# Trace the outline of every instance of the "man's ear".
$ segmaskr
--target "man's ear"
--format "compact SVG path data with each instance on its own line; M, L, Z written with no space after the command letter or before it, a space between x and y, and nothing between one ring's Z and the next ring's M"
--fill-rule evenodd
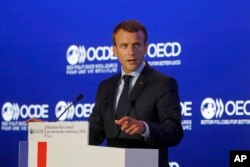
M114 44L113 47L112 46L114 56L117 57L118 53L117 55L117 48Z

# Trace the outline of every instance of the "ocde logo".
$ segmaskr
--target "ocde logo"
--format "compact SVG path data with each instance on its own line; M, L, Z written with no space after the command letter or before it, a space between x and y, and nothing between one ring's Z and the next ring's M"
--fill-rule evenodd
M6 102L2 107L2 116L5 121L18 120L20 117L24 119L31 118L48 118L48 107L50 107L46 104L38 105L40 104L22 105L17 104L19 103L14 103Z
M68 49L66 54L67 60L70 65L83 64L87 59L89 62L96 61L100 61L115 60L118 58L113 55L112 47L108 46L99 46L95 48L94 47L84 48L86 47L82 45L82 46L71 45Z
M43 130L41 129L30 129L30 134L41 133L43 133Z
M71 106L59 119L60 121L71 120L76 116L76 118L88 118L90 115L94 106L94 102L92 105L91 103L81 104L79 102L79 104ZM65 110L71 103L72 102L59 101L56 106L55 109L55 113L57 119Z
M159 57L157 58L164 57L176 57L180 55L182 48L181 50L181 46L180 43L176 42L169 42L165 43L156 43L158 44L152 43L148 45L148 50L147 55L151 58L152 58Z
M211 119L215 117L217 118L221 118L223 114L226 114L228 116L245 116L243 115L249 116L250 114L250 100L242 101L244 100L234 100L236 101L230 100L223 103L222 99L215 99L208 97L203 100L201 104L201 112L202 116L206 119Z

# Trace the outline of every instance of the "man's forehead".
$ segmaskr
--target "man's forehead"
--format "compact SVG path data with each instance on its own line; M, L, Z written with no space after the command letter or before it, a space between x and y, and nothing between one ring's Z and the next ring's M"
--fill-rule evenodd
M123 43L132 42L136 43L141 42L143 42L145 38L143 32L141 31L134 32L130 32L120 29L122 30L119 30L115 36L115 38L116 42Z

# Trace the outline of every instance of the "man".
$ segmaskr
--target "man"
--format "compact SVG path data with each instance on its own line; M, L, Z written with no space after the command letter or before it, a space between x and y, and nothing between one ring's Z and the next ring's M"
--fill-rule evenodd
M177 145L181 140L183 136L183 132L181 124L181 112L179 99L177 82L173 78L164 75L155 70L148 65L144 58L147 52L147 30L142 24L135 20L127 20L117 25L113 31L113 49L114 55L118 57L122 67L121 72L105 80L100 83L96 97L96 104L89 119L90 127L89 145L99 145L107 138L107 145L111 147L134 148L154 148L159 149L159 167L168 167L168 147Z

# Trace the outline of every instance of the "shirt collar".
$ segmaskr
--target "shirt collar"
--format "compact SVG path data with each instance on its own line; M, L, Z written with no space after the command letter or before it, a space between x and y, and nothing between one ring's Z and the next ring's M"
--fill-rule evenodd
M132 78L138 78L138 77L145 66L146 64L144 60L143 63L134 71L126 75L130 75L134 77ZM122 68L121 66L121 70L122 74L121 76L125 75L126 74Z

